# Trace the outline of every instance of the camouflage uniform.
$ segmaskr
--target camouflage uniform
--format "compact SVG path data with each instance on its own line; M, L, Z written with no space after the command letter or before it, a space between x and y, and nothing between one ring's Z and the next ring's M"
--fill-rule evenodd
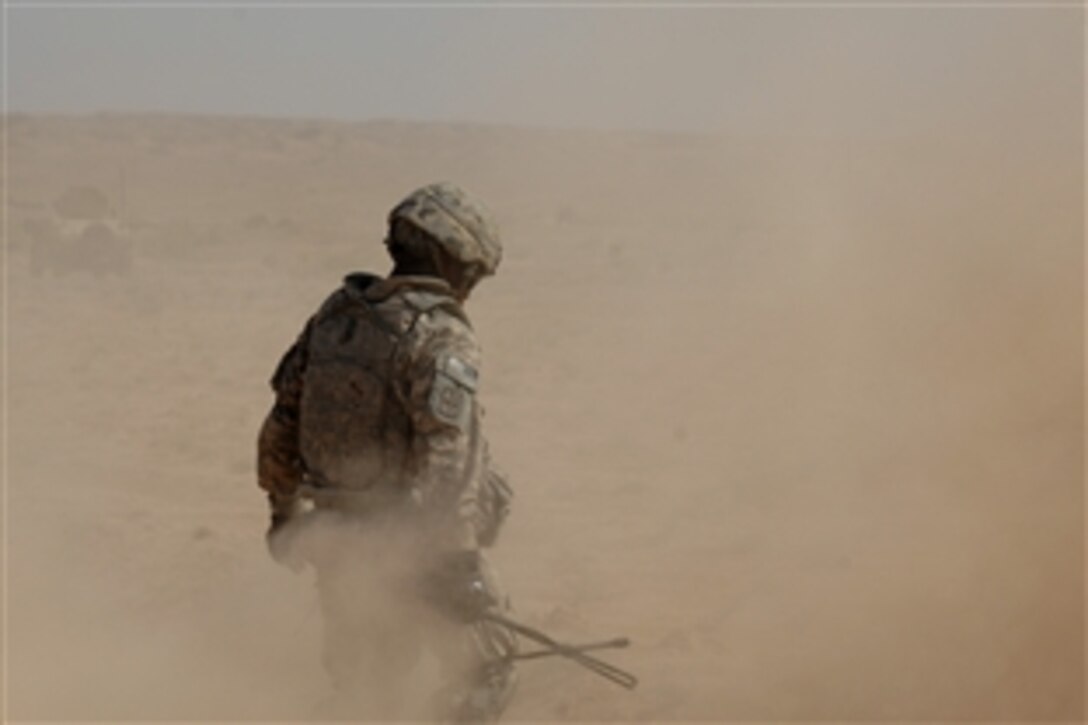
M383 585L421 593L406 599L418 610L408 629L390 624L405 619L403 610L388 618L367 605L365 592L353 592L344 568L380 569L379 553L362 562L358 551L314 561L326 627L325 660L335 683L342 688L381 672L410 672L422 647L430 648L447 666L448 692L455 719L491 719L500 713L513 689L516 642L511 632L473 614L461 619L439 596L425 596L419 581L465 552L480 564L477 580L486 607L502 613L509 606L478 549L492 544L509 500L509 488L492 467L481 428L481 408L475 397L481 351L454 289L442 278L427 276L376 276L359 273L350 275L313 316L280 363L271 381L277 399L259 435L258 477L272 504L273 521L295 517L305 500L312 502L314 514L337 517L365 529L410 538L412 570L383 577ZM405 217L405 203L390 216Z

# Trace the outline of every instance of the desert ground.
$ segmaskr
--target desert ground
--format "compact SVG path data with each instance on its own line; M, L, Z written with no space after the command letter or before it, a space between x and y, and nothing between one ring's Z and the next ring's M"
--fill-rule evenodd
M255 437L272 399L267 379L309 314L353 269L385 272L384 215L407 191L432 180L453 179L487 201L502 225L507 252L498 276L483 283L467 305L485 352L481 393L492 450L517 490L516 505L493 557L522 620L572 642L628 635L634 646L606 656L642 680L630 693L558 658L526 663L509 719L517 721L1081 720L1084 714L1083 151L1046 137L1016 146L994 136L813 139L555 130L481 125L276 120L149 115L33 116L9 116L6 194L6 709L11 720L175 721L316 720L330 691L319 662L319 615L311 577L277 568L265 551L266 504L255 483ZM93 245L79 228L81 214L100 217Z

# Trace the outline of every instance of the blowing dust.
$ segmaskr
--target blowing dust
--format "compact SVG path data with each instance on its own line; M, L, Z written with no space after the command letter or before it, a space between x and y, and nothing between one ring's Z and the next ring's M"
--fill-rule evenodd
M481 392L492 451L517 491L513 511L492 558L520 618L565 641L590 641L626 634L634 646L605 656L642 679L630 693L556 657L524 664L511 720L917 720L1078 719L1083 713L1083 187L1078 154L1045 137L1028 147L981 135L803 143L795 139L522 130L504 127L105 115L9 117L9 295L8 712L13 720L316 720L360 712L393 688L376 673L350 705L337 700L322 663L322 613L313 572L294 575L271 562L265 549L266 506L254 475L256 431L273 399L266 381L308 316L349 270L387 271L382 242L386 210L418 184L448 177L487 201L501 220L507 252L497 276L480 285L466 307L484 347ZM398 716L418 717L437 669L424 657ZM399 605L363 568L349 598L361 607ZM387 541L358 543L387 563ZM88 239L109 254L79 255ZM341 547L327 532L310 543ZM84 198L78 213L58 199Z
M434 584L420 574L434 569L433 557L416 526L402 518L361 521L350 515L328 510L310 510L288 526L287 535L294 567L312 570L322 617L322 664L335 691L317 706L317 714L325 718L363 720L436 720L448 715L454 705L453 695L475 665L465 629L459 626L439 599Z

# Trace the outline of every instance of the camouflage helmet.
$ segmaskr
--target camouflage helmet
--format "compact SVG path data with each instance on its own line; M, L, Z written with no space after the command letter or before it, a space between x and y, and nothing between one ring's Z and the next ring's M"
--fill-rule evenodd
M439 182L416 189L390 211L388 222L392 229L398 221L405 221L425 233L449 257L469 268L475 268L477 278L494 274L501 259L502 251L497 226L487 209L477 200L452 183Z

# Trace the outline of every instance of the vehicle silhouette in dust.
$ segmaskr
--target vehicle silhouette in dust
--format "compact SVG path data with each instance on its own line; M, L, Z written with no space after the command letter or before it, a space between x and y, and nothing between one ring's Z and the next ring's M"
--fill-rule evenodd
M52 215L25 220L22 225L22 232L29 246L30 271L35 277L47 272L59 275L86 272L98 277L110 275L126 276L132 269L132 250L128 231L118 218L105 195L96 188L85 186L73 186L65 190L52 205Z

